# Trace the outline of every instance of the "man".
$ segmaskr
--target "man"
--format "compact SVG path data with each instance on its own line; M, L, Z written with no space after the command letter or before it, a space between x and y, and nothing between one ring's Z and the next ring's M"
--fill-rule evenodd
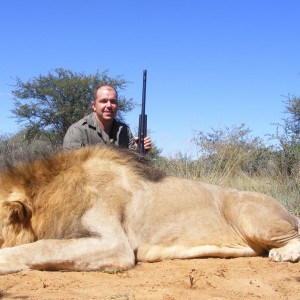
M96 88L94 99L92 105L93 112L70 126L64 138L63 145L63 149L75 149L83 147L87 145L102 144L114 144L121 147L125 147L131 149L137 149L138 137L133 137L129 127L125 124L116 120L115 118L118 110L118 94L115 88L110 85L103 85ZM151 151L151 140L149 137L145 137L144 142L144 147L146 152Z

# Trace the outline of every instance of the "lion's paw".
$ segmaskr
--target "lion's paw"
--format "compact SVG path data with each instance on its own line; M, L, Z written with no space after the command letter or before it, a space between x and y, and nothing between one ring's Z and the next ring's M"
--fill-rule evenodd
M286 245L280 248L275 248L270 250L269 255L269 259L272 261L280 262L278 261L287 262L298 262L300 259L300 241L296 240L297 241L291 241Z
M6 248L0 250L0 275L3 275L18 272L20 271L29 269L29 265L28 267L24 262L22 258L19 254L15 255L15 253L14 248Z

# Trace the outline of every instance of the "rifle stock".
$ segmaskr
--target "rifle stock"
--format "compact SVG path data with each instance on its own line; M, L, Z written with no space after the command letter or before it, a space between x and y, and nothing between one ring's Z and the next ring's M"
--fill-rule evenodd
M145 114L146 94L146 86L147 74L147 70L144 70L143 73L143 80L142 99L142 106L141 113L139 117L139 121L138 136L139 140L138 141L138 149L141 154L145 154L144 141L144 140L147 135L147 115Z

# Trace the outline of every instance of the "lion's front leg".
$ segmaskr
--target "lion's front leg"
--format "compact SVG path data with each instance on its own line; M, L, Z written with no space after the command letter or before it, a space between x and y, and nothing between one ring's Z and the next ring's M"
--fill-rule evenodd
M128 269L134 266L135 260L132 250L128 247L127 243L110 241L105 239L104 240L98 237L90 237L86 238L65 240L43 240L10 248L0 249L0 274L5 274L12 273L28 269L43 270L64 270L81 271L104 270L117 270Z
M131 248L121 222L119 214L103 201L99 201L88 210L84 214L81 218L81 222L85 236L80 238L66 239L44 239L10 248L5 248L0 250L0 274L6 274L28 269L43 270L68 270L75 271L112 270L129 269L135 265L135 255Z

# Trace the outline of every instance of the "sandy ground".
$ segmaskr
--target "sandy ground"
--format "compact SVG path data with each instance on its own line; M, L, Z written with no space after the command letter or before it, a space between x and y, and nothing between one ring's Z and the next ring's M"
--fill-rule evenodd
M119 300L158 299L164 300L187 299L300 299L300 263L279 263L271 262L265 257L256 257L252 258L220 259L211 258L205 259L178 260L166 261L155 263L139 263L134 269L118 274L111 274L99 272L58 272L36 271L25 271L14 274L0 276L0 299L115 299Z

